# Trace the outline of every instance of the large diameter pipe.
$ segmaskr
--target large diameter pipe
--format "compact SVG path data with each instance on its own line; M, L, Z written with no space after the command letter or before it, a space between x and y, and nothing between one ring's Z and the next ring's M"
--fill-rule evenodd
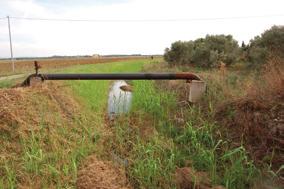
M42 78L44 79L42 80L200 80L200 79L197 75L190 73L183 72L181 73L109 73L89 74L39 74L38 76Z
M87 74L33 74L29 76L28 77L21 85L22 86L29 86L32 78L40 78L42 81L47 80L200 80L200 78L196 75L192 73L185 72L182 72L178 73L109 73Z

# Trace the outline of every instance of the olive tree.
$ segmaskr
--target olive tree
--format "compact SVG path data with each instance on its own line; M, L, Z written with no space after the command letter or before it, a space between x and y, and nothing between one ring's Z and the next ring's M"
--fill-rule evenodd
M273 26L271 29L267 30L259 36L257 36L252 40L250 42L247 49L246 48L247 54L247 59L250 63L255 64L262 64L266 62L269 54L276 55L280 57L284 58L284 26Z
M239 56L239 47L237 41L233 39L232 35L208 35L204 38L200 38L193 41L182 42L180 41L174 42L171 46L171 48L166 48L164 56L166 61L170 64L184 65L189 64L207 68L212 67L216 67L221 61L228 65L235 63Z

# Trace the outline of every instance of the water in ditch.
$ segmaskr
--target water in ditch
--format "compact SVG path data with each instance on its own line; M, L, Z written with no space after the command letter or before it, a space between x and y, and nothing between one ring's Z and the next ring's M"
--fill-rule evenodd
M126 82L122 80L118 80L113 83L110 90L108 98L108 116L110 120L112 120L118 115L129 112L129 111L131 107L132 96L132 92L131 88Z

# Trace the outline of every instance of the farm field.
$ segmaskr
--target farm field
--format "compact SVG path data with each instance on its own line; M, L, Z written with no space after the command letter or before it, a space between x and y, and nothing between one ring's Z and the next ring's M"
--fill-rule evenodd
M100 63L106 63L110 62L123 61L131 59L142 59L146 57L137 57L133 56L135 57L109 57L91 58L93 57L87 58L57 58L41 59L21 60L15 60L15 73L12 72L12 65L10 60L0 60L0 76L1 76L24 73L30 73L34 72L34 61L38 61L38 62L41 66L43 70L57 69L75 65L95 64Z
M265 123L275 119L282 119L283 107L281 103L283 92L281 86L277 81L281 82L282 75L276 75L271 71L268 75L273 75L274 86L280 86L279 96L262 93L268 100L259 99L249 92L253 83L257 92L262 91L255 79L261 80L256 73L234 68L228 69L225 74L217 69L205 70L192 67L181 68L169 67L160 59L138 59L100 64L77 65L59 70L56 72L73 73L98 73L121 72L160 71L166 72L190 71L198 74L207 84L207 92L199 103L191 104L187 102L187 84L183 81L128 81L133 87L133 100L130 112L119 117L113 121L108 120L106 111L108 94L111 81L80 81L52 82L48 81L41 85L25 88L9 88L13 83L6 82L1 84L0 97L1 108L0 117L1 144L0 155L0 188L94 188L100 185L111 188L213 188L217 189L228 188L234 189L268 187L280 188L284 185L280 178L283 174L283 154L281 150L275 150L272 157L269 152L272 148L281 146L281 142L276 134L272 132L278 123L270 124L271 130L262 127L261 123ZM264 115L262 110L270 106L274 107L274 112L270 112L265 119L250 117L257 108L259 115ZM268 140L267 135L274 137L272 147L264 143L259 147L255 140ZM244 122L251 122L251 131L243 127ZM269 78L265 78L270 88L274 88L269 82ZM267 86L262 82L261 87Z

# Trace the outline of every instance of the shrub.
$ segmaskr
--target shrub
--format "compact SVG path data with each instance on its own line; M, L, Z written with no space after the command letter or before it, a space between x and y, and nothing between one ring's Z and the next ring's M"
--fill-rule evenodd
M167 62L171 65L186 65L190 64L198 66L207 68L212 67L216 67L220 62L224 62L225 64L229 65L233 63L238 59L240 50L237 41L233 39L232 35L208 35L204 38L200 38L194 41L189 41L185 42L179 41L172 43L170 50L168 47L165 51L164 57Z
M178 41L173 43L172 42L171 49L167 48L166 48L164 57L166 61L170 63L171 64L185 64L189 61L190 53L192 52L193 48L193 44L191 41L187 42Z
M260 65L267 62L267 61L269 54L273 54L273 56L276 55L282 58L284 57L284 26L273 26L271 29L267 30L259 36L257 36L252 40L251 40L247 50L247 58L246 56L247 61L254 65Z

